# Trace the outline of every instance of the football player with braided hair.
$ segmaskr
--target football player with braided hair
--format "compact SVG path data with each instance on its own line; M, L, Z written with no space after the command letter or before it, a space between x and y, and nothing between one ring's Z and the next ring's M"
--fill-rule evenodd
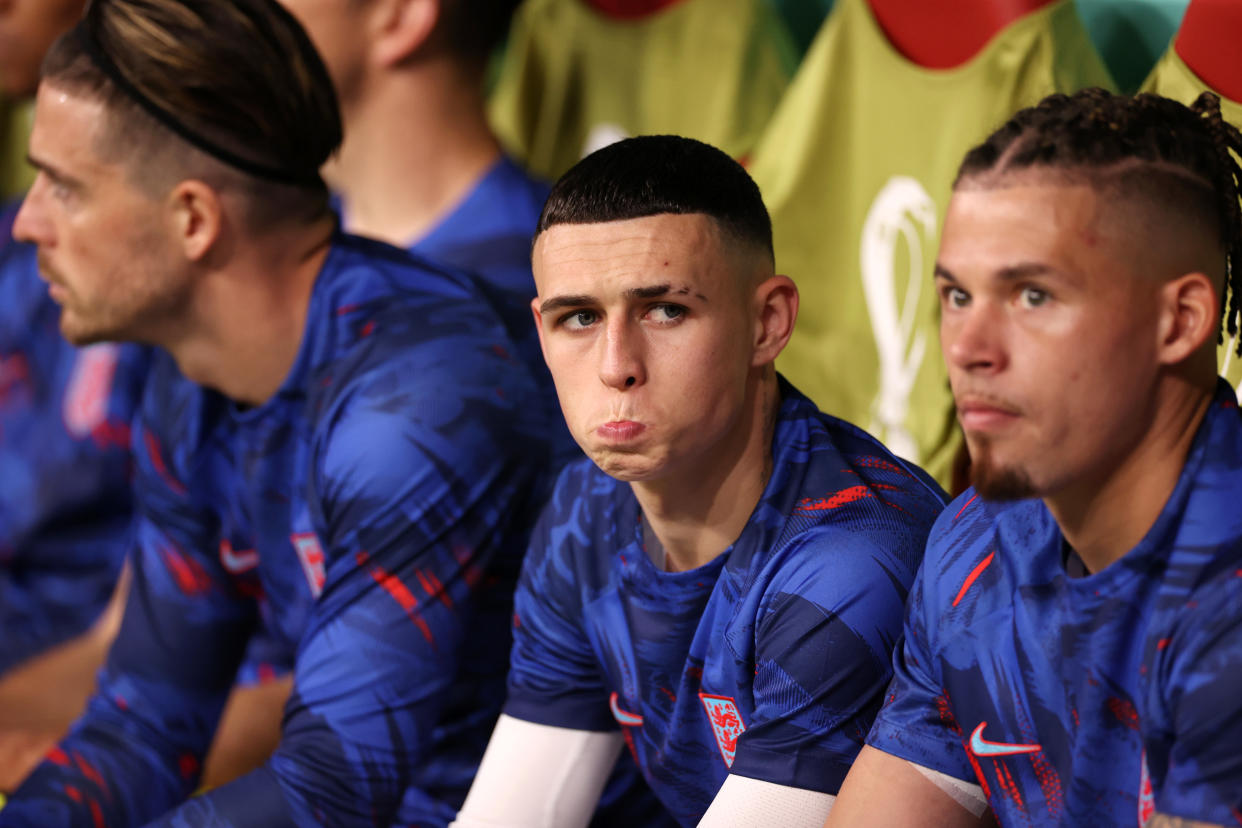
M907 607L904 644L895 655L895 677L863 751L843 787L827 825L1073 825L1220 826L1236 824L1242 813L1242 645L1242 426L1234 390L1216 375L1216 349L1222 330L1237 331L1242 225L1239 216L1239 131L1220 118L1218 99L1208 92L1189 107L1154 95L1127 97L1090 89L1021 111L964 159L950 202L935 277L942 305L941 346L972 461L972 487L942 513Z

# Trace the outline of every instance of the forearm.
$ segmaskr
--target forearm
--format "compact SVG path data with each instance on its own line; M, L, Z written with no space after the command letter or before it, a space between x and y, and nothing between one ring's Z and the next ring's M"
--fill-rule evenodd
M28 582L20 583L6 570L0 570L0 629L5 631L3 643L0 647L0 674L6 673L23 662L87 632L103 613L116 580L117 571L93 573L38 574Z
M1157 813L1146 824L1145 828L1225 828L1216 823L1210 823L1161 814Z
M149 824L146 828L198 828L207 824L219 828L294 828L298 823L292 814L278 776L269 766L264 766L226 785L187 801L174 811L167 813Z
M40 828L52 824L69 828L95 828L99 825L140 825L189 796L197 777L196 758L186 753L182 761L173 746L153 747L145 736L140 736L132 723L91 710L70 736L54 748L14 794L0 815L1 828ZM92 704L108 703L96 698Z

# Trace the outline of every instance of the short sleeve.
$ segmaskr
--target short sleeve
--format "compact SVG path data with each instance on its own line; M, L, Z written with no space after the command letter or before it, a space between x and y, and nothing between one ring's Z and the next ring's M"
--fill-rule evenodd
M1156 810L1161 813L1209 823L1234 824L1242 810L1242 697L1237 691L1242 685L1242 649L1239 645L1239 633L1242 629L1242 582L1230 566L1227 575L1200 588L1194 612L1185 614L1163 653L1168 657L1168 670L1159 683L1164 724L1147 739L1147 756Z
M583 463L572 465L559 479L552 500L545 509L532 536L515 597L514 634L505 714L543 725L598 731L617 730L617 724L610 712L606 685L583 623L583 588L575 573L576 555L590 552L581 544L576 506L580 504Z
M932 546L915 579L906 610L903 630L904 640L893 654L893 677L867 739L869 745L890 754L965 781L976 782L964 749L960 729L952 715L934 660L935 644L933 637L938 613L934 604L929 601L929 593L934 595L934 585L928 583L930 573L938 570L932 551Z
M820 527L801 536L796 545L783 551L764 595L755 626L754 711L738 741L732 773L777 784L836 794L865 737L891 673L890 655L900 633L903 606L910 574L896 559L864 538L834 527Z

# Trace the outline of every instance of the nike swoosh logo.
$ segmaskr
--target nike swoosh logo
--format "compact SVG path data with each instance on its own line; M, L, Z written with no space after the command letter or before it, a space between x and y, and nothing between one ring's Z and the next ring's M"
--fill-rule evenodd
M982 733L986 726L987 722L981 722L973 731L970 736L969 745L971 752L980 757L991 757L1026 754L1040 752L1043 748L1038 744L1017 744L994 742L983 739Z
M623 726L642 726L643 722L643 718L641 715L622 710L618 705L618 693L613 692L610 697L610 707L615 719Z
M260 561L257 551L253 549L245 550L234 550L229 539L222 539L220 545L220 560L227 571L234 574L240 574L256 567Z

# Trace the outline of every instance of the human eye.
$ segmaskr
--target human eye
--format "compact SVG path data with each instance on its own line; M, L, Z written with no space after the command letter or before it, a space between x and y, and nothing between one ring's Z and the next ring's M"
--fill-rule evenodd
M963 308L969 304L970 297L968 293L955 285L946 283L941 286L940 290L941 300L943 304L951 308Z
M598 319L596 312L588 309L580 309L572 311L561 316L557 321L558 327L572 331L576 331L583 330L595 323Z
M653 321L659 324L671 324L677 322L685 316L687 309L683 306L671 303L658 303L649 308L646 315Z
M1021 305L1026 308L1037 308L1046 304L1051 298L1049 293L1041 288L1033 286L1025 286L1021 289L1019 298Z

